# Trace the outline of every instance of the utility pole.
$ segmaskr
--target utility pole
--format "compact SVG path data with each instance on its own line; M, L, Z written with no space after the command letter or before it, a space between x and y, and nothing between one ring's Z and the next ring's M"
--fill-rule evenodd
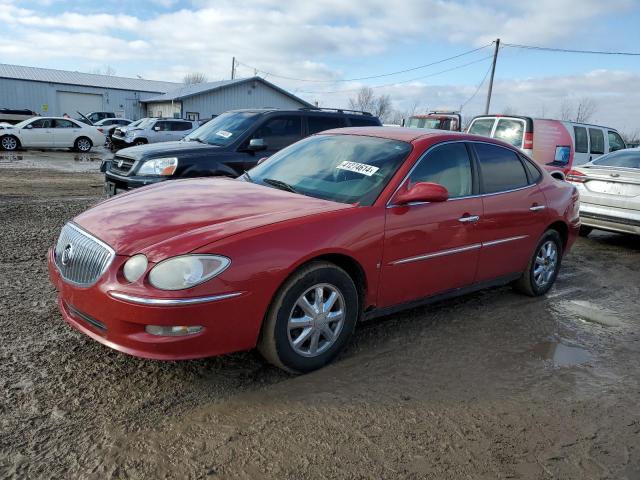
M231 80L233 80L235 79L236 67L236 62L235 57L236 56L232 57L231 78Z
M485 116L489 113L490 104L492 93L494 77L497 59L498 54L500 45L500 39L498 38L495 42L495 48L490 78L488 90L486 103L485 110Z

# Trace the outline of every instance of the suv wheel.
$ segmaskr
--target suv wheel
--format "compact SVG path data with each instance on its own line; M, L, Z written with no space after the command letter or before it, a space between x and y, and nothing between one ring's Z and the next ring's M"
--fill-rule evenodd
M7 136L2 137L0 141L0 144L4 150L10 151L14 151L18 148L19 144L19 142L17 138L11 135L7 135Z
M343 270L332 263L324 262L313 262L301 269L285 282L274 299L264 322L258 346L259 351L271 363L291 373L304 373L320 368L330 362L346 345L354 329L359 313L359 299L356 287L350 276Z

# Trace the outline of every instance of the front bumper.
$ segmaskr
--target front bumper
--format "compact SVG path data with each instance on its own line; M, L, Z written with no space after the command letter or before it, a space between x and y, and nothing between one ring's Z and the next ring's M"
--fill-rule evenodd
M640 235L640 211L586 203L582 202L580 206L581 225L614 232L635 234Z
M120 149L129 147L133 146L135 139L135 137L131 137L127 139L126 137L117 137L112 135L111 138L111 148L114 149Z
M109 269L96 284L88 288L76 287L64 281L55 265L51 248L48 258L50 279L58 291L58 305L65 322L95 340L111 348L137 357L161 360L179 360L209 357L253 348L256 344L264 312L257 302L252 301L253 294L246 292L222 292L226 294L238 293L234 296L198 303L179 305L143 305L115 298L109 293L126 290L115 273L126 258L117 257ZM174 325L203 326L204 330L196 334L177 337L151 335L144 330L146 325L170 326ZM175 298L180 293L173 292Z
M109 166L108 163L105 167L105 192L109 197L119 193L137 188L162 182L171 179L171 177L152 177L122 176L109 171Z

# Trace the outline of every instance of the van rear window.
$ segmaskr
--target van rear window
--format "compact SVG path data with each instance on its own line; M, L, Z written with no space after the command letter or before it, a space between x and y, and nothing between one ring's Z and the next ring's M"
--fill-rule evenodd
M486 118L482 119L477 119L473 121L467 133L488 137L490 137L493 126L495 119L491 118Z
M494 138L501 140L514 146L520 148L522 147L525 123L521 120L503 119L499 119L494 134Z

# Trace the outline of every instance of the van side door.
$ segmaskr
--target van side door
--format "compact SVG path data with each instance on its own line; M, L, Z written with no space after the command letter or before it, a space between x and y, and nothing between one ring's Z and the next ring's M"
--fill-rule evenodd
M593 160L605 153L605 140L604 131L602 128L594 127L589 127L590 150L590 154L589 161Z
M573 125L574 149L574 153L572 165L582 165L590 161L589 144L589 137L587 127L583 126Z

